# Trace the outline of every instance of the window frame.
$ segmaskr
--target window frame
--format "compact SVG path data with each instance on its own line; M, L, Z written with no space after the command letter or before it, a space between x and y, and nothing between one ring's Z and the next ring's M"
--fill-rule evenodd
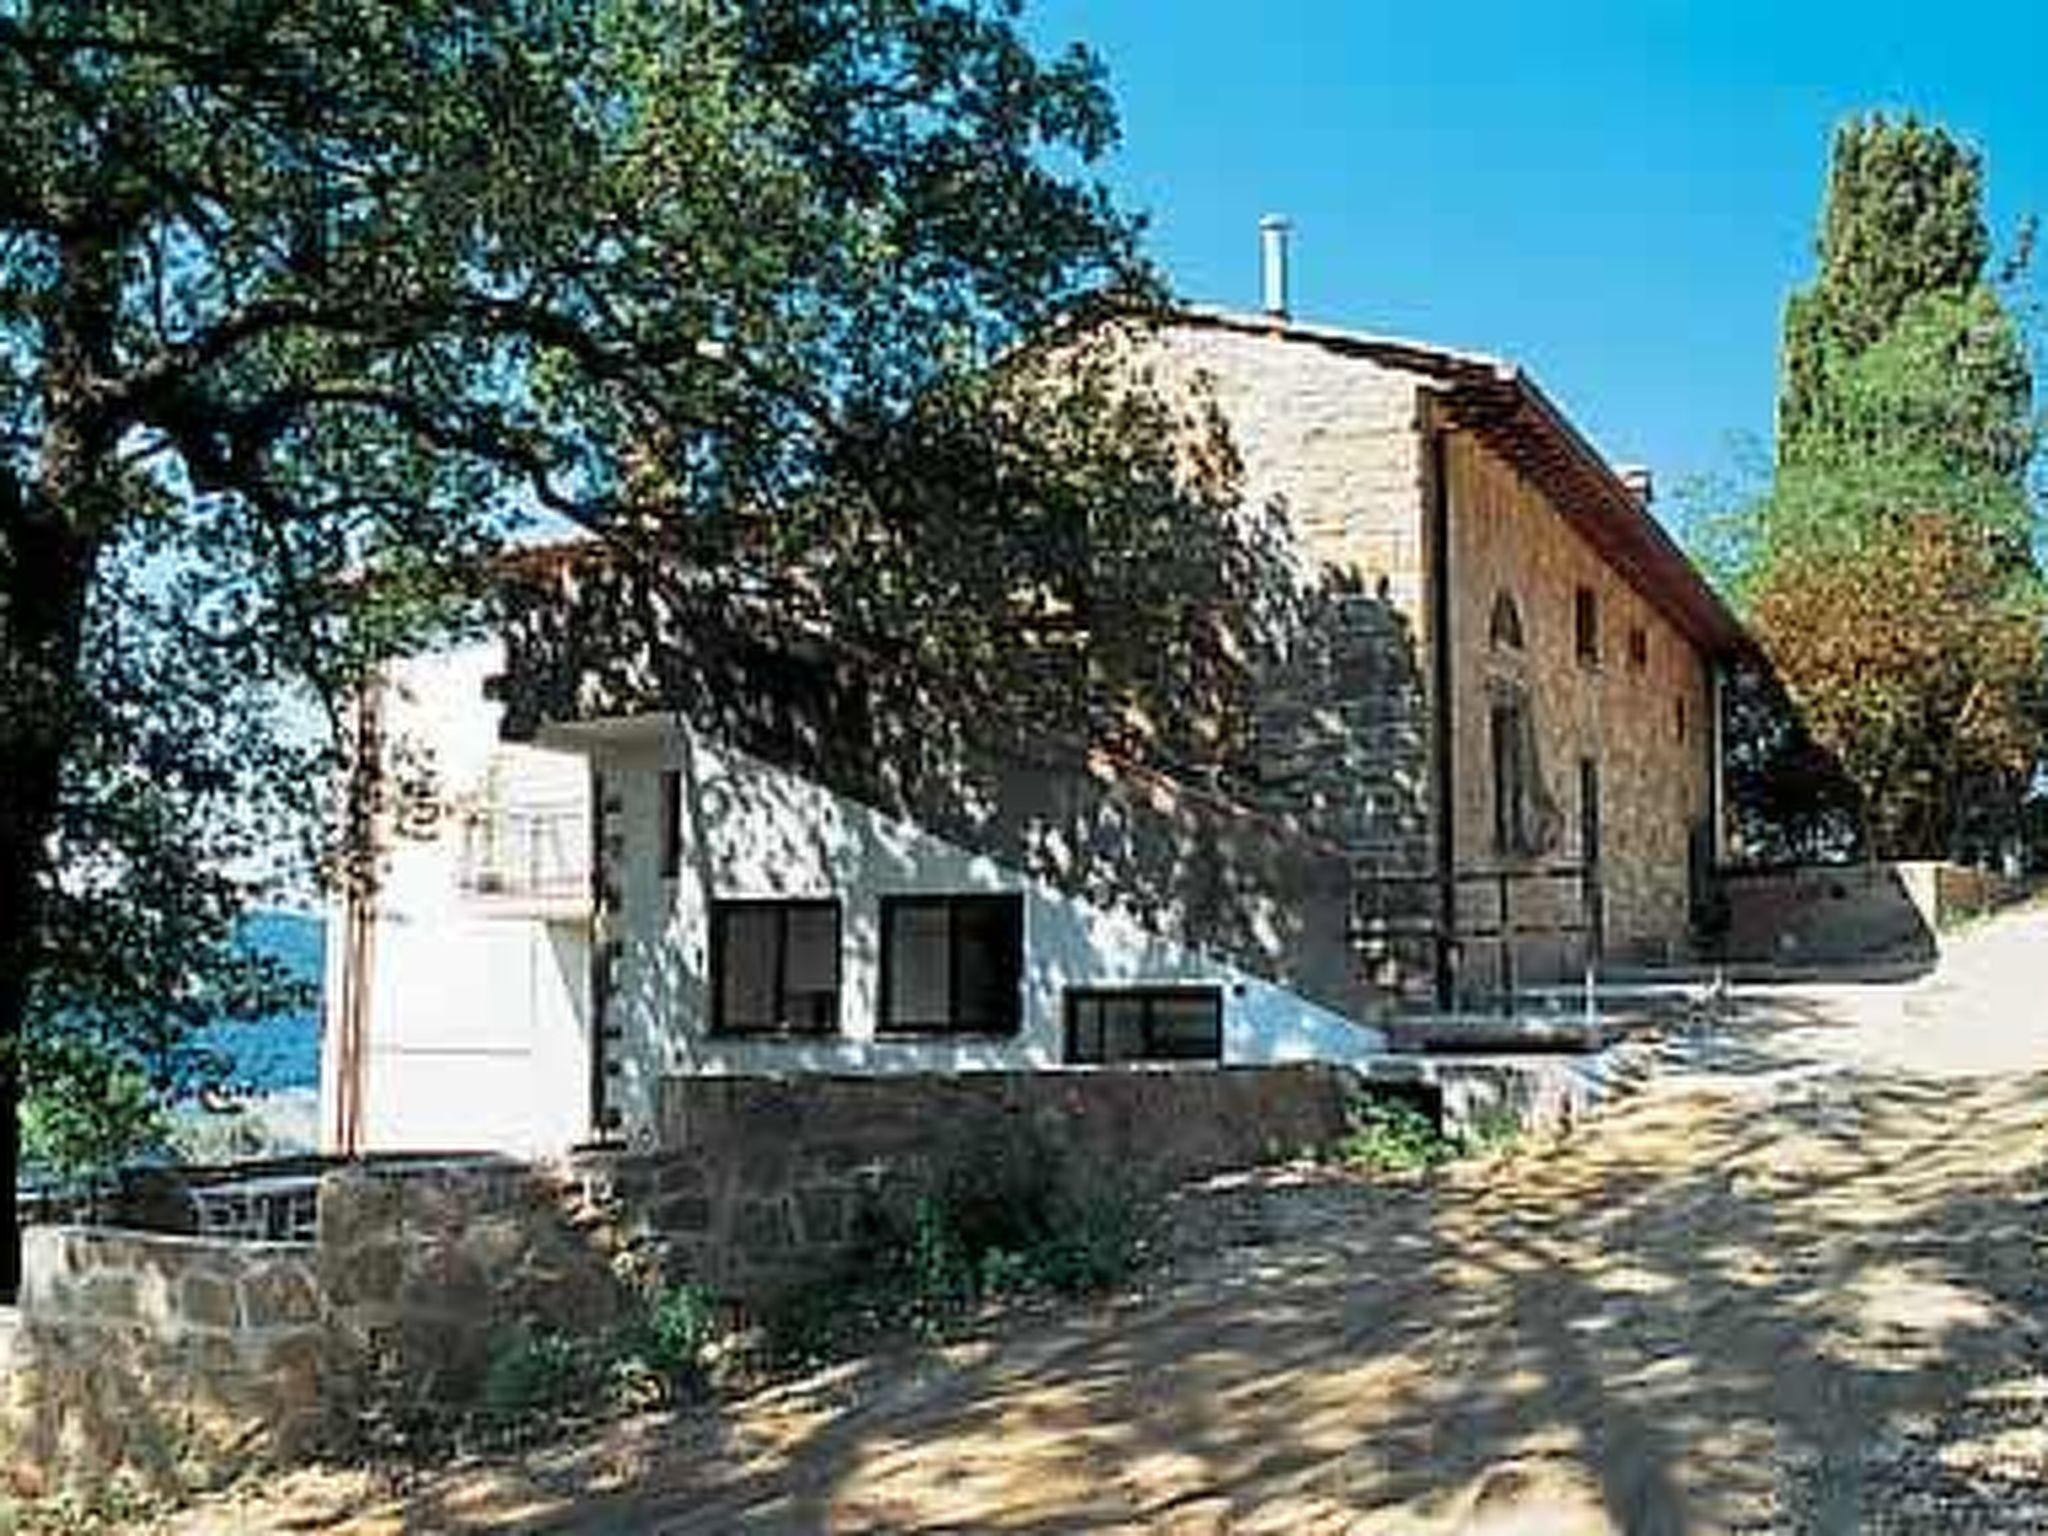
M1025 918L1023 893L1011 891L971 891L963 892L906 892L881 895L879 917L879 968L874 1031L876 1039L1013 1039L1022 1032L1024 1020L1023 989L1025 974ZM960 933L954 915L961 906L1001 906L1006 919L1006 937L1011 948L1007 1022L994 1027L960 1022ZM905 911L943 909L947 915L946 1018L942 1021L897 1022L891 1017L897 977L894 956L895 920Z
M1223 986L1217 983L1177 983L1168 982L1067 987L1063 994L1061 1054L1062 1065L1094 1066L1223 1064L1225 1028ZM1080 1008L1087 1003L1107 1001L1138 1002L1144 1009L1140 1031L1146 1042L1143 1056L1116 1058L1082 1056L1077 1047ZM1214 1006L1214 1054L1196 1055L1156 1054L1152 1049L1154 1006L1162 1001L1205 1000Z
M1573 628L1576 659L1582 667L1597 671L1601 666L1601 656L1598 594L1591 585L1580 583L1575 585L1573 600Z
M842 1034L845 996L844 905L840 897L767 897L713 897L707 916L708 975L709 983L708 1035L717 1038L803 1041L835 1038ZM767 1026L733 1023L725 1018L726 951L722 941L727 920L737 912L756 912L773 909L778 915L773 972L776 1016L784 1022ZM832 1005L829 1023L816 1026L792 1026L788 1021L786 969L789 943L788 920L792 911L830 911L832 915Z
M680 878L682 859L682 777L679 769L664 767L658 777L657 834L660 860L659 873L664 882Z

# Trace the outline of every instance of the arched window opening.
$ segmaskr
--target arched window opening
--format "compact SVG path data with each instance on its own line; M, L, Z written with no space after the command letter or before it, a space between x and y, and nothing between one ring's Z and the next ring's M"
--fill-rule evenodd
M1492 610L1489 629L1490 644L1495 650L1505 649L1520 651L1524 648L1524 635L1519 609L1510 593L1504 590L1497 594Z

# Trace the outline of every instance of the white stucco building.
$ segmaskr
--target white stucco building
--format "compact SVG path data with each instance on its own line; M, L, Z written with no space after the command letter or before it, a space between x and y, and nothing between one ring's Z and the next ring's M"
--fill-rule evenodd
M537 746L502 743L487 683L503 664L497 646L483 644L396 665L380 691L385 785L378 822L382 877L368 913L331 923L322 1117L330 1150L547 1152L598 1138L651 1139L659 1118L659 1086L667 1075L931 1072L1099 1067L1138 1061L1192 1064L1362 1060L1383 1048L1380 1033L1205 946L1170 936L1184 917L1172 892L1132 891L1130 901L1091 899L718 741L668 715L610 719L547 728ZM1025 831L1034 868L1057 868L1079 855L1072 815L1033 819ZM1292 919L1272 902L1243 916L1278 933ZM1184 792L1161 781L1144 787L1155 797Z

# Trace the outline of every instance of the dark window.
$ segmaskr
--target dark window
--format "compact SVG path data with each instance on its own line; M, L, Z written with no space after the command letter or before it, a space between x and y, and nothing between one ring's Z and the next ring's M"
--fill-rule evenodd
M1533 716L1526 693L1518 689L1495 693L1490 713L1494 811L1494 851L1502 856L1528 857L1547 851L1555 837L1554 815L1541 779Z
M1522 623L1517 604L1507 591L1497 593L1490 620L1489 637L1491 646L1496 650L1503 649L1518 651L1524 649L1524 637Z
M1102 1064L1131 1061L1218 1061L1222 1053L1222 1011L1220 990L1212 987L1071 990L1066 994L1065 1058L1069 1063Z
M882 1003L880 1028L883 1033L1011 1034L1020 1026L1024 902L1019 895L885 896L882 901Z
M1647 633L1641 626L1635 626L1630 629L1628 637L1628 657L1631 670L1640 671L1644 669L1647 663Z
M1596 595L1590 587L1580 586L1574 592L1574 630L1577 659L1585 666L1598 666L1600 659L1598 608Z
M1675 698L1675 729L1676 739L1680 744L1686 740L1688 724L1686 702L1683 694Z
M659 839L662 879L675 879L680 873L682 835L681 774L675 770L664 770L660 776L660 816Z
M839 1023L840 967L840 904L835 900L769 900L715 900L711 912L711 972L714 1032L724 1034L815 1035L835 1033Z

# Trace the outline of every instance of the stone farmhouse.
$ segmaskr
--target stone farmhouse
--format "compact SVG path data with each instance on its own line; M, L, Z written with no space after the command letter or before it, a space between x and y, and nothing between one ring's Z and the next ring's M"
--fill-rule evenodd
M1540 1004L1546 986L1684 958L1721 845L1719 679L1749 648L1741 628L1650 514L1648 480L1614 470L1522 370L1491 358L1298 323L1278 304L1261 314L1183 308L1141 324L1103 318L1058 343L1121 347L1160 378L1209 391L1241 456L1245 500L1283 513L1307 565L1342 577L1332 708L1348 722L1337 815L1315 822L1055 740L950 774L913 772L872 727L859 666L803 638L739 636L683 690L602 678L549 648L550 613L573 600L590 564L574 555L535 561L541 592L499 645L400 663L370 707L386 742L376 830L388 876L331 924L324 1116L332 1149L549 1149L600 1136L668 1146L686 1136L683 1085L708 1078L1095 1070L1137 1064L1373 1063L1406 1015L1458 1019ZM389 767L406 739L440 766L410 806ZM1261 736L1280 778L1299 739L1282 690Z

